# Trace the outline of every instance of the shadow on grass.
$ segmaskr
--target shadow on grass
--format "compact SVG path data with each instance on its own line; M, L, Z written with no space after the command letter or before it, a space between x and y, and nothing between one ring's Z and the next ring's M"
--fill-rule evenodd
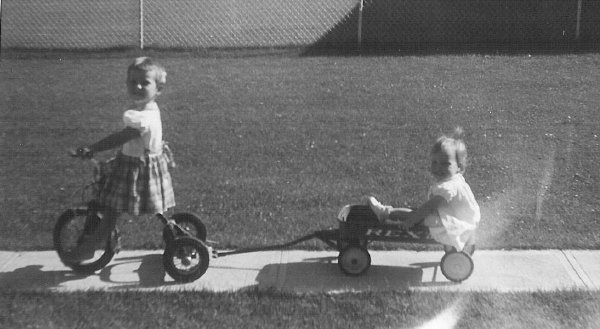
M308 47L299 55L302 57L312 57L325 56L336 57L340 56L347 57L357 56L366 57L393 56L425 56L456 55L506 55L510 56L533 55L558 55L581 54L596 53L600 52L600 46L596 43L573 42L553 43L540 43L536 44L532 43L513 44L491 43L481 43L477 44L439 43L431 42L429 43L412 44L410 43L401 44L377 45L364 45L359 49L354 45L350 44L333 47L327 45L323 46L316 44Z
M484 55L559 54L595 53L599 51L596 22L600 12L600 5L593 1L588 1L583 9L581 20L581 37L575 39L576 2L553 0L507 1L498 0L482 1L465 0L443 1L412 1L372 0L366 2L361 13L360 2L339 22L303 51L302 56L410 56L480 54ZM362 42L358 43L358 31ZM362 25L358 26L360 20Z

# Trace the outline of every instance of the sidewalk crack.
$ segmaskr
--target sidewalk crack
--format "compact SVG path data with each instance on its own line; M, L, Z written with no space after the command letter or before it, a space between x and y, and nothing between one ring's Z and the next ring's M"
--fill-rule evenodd
M589 277L585 271L579 264L576 259L570 252L560 249L561 252L581 282L583 283L585 287L589 289L595 286L593 282Z

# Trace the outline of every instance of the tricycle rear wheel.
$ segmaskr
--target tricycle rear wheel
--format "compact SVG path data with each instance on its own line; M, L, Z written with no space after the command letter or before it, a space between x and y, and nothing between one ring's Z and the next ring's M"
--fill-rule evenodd
M165 270L175 281L182 282L191 282L201 277L206 271L209 265L210 255L208 249L204 243L196 238L184 236L177 238L165 248L163 256L163 265Z
M187 232L192 236L204 242L206 241L207 237L207 231L206 227L197 215L190 213L181 212L183 213L174 213L171 218L183 229Z
M182 232L177 228L174 227L174 225L166 225L163 230L163 239L167 245L171 243L178 237L184 236L188 236L193 237L205 242L207 237L207 231L205 226L198 216L194 214L190 213L176 213L171 216L171 219L185 232Z

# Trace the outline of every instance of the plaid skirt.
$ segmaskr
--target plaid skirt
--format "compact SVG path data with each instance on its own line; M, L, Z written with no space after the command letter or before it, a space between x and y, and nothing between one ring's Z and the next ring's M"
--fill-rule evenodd
M169 159L165 153L158 155L147 155L143 157L130 157L119 152L109 165L107 169L107 175L98 193L98 200L103 207L108 207L121 213L127 213L133 215L163 213L175 205L174 192L171 178L168 168Z

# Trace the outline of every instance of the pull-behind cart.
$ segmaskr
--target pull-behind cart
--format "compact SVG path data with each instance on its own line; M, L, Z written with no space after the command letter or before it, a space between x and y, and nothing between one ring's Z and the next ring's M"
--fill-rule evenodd
M329 229L317 231L287 243L274 245L225 251L212 250L212 257L215 258L229 255L262 251L284 249L312 239L318 239L332 248L338 250L338 266L346 275L357 276L366 272L371 264L371 257L367 249L369 242L376 241L421 244L439 244L428 236L428 229L424 227L417 227L411 230L402 230L397 225L381 224L369 206L363 205L350 205L343 208L338 217L339 221L339 229ZM474 266L470 253L452 250L445 253L440 262L440 268L445 277L454 282L461 282L467 279L472 273ZM205 271L208 266L209 259L198 254L187 255L190 257L196 257L205 258L194 262ZM204 241L207 247L212 243Z

